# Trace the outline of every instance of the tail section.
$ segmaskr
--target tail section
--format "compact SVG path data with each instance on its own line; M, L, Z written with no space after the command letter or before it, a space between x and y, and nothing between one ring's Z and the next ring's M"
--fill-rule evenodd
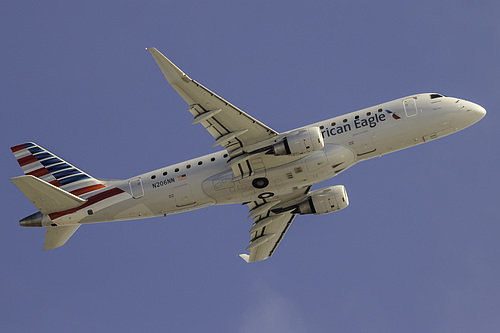
M87 202L87 198L107 186L101 182L36 144L29 142L11 148L25 175L11 179L14 183L40 211L21 220L19 225L29 227L37 227L46 226L45 250L52 249L64 245L80 225L58 225L51 222L50 214L73 209L83 205Z
M12 147L11 149L15 156L25 175L35 177L58 188L76 196L81 196L94 191L104 188L104 184L60 158L34 143L30 142Z
M66 225L68 226L46 227L46 233L44 246L44 250L54 249L61 246L65 244L69 238L73 235L80 226L81 225Z
M14 182L14 183L25 195L40 211L41 213L46 215L78 207L88 201L81 198L53 185L31 175L26 175L10 179Z

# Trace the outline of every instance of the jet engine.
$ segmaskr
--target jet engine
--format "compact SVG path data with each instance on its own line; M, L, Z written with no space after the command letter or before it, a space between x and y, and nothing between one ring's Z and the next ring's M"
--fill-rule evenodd
M293 155L291 156L306 154L322 149L324 146L324 140L319 127L312 127L308 128L299 130L288 135L281 141L273 145L273 149L269 152L275 155Z
M337 211L347 207L349 203L346 191L343 185L334 186L328 187L310 192L308 198L304 201L298 204L297 208L299 214L303 215L306 214L312 214L316 215L325 214Z

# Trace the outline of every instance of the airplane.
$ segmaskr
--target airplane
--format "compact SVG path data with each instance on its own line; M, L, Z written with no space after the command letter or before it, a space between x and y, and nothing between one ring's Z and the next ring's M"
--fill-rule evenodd
M93 177L33 142L25 143L11 148L25 175L10 179L40 211L18 221L22 227L46 227L44 250L53 249L64 245L81 225L90 223L137 219L180 213L214 205L243 204L249 207L249 217L253 220L247 252L239 255L246 263L260 261L272 256L297 215L333 213L347 207L349 202L345 186L339 185L312 190L313 185L336 176L359 162L431 141L459 131L477 122L485 116L486 110L479 105L463 99L445 96L437 93L424 93L412 95L281 133L274 130L252 117L189 77L155 48L147 48L169 83L187 103L194 118L192 124L201 124L215 139L212 147L221 146L224 150L122 180L106 180Z

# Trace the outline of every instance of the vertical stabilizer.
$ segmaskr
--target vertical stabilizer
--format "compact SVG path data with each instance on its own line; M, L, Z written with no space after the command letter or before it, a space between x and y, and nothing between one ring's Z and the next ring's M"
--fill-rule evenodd
M106 186L101 182L62 159L33 142L10 147L15 156L25 175L35 177L76 196L81 196L101 189Z
M87 198L94 196L107 187L102 182L96 179L33 142L10 147L25 175L11 179L14 183L40 211L21 220L20 225L24 227L41 227L51 223L46 228L44 251L63 246L79 227L80 224L57 226L51 222L50 214L66 211L82 206L88 202Z

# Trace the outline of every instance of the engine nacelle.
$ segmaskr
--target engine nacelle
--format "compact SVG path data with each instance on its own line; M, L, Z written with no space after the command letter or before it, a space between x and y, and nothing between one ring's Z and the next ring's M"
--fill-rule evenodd
M316 215L325 214L337 211L347 207L349 203L346 191L344 185L337 185L313 191L309 194L308 199L302 202L298 206L298 213L302 215L307 214L312 214Z
M274 145L273 148L274 155L297 155L308 154L315 151L322 149L324 146L324 140L319 127L311 127L309 128L303 129L292 133L288 135L280 142Z

